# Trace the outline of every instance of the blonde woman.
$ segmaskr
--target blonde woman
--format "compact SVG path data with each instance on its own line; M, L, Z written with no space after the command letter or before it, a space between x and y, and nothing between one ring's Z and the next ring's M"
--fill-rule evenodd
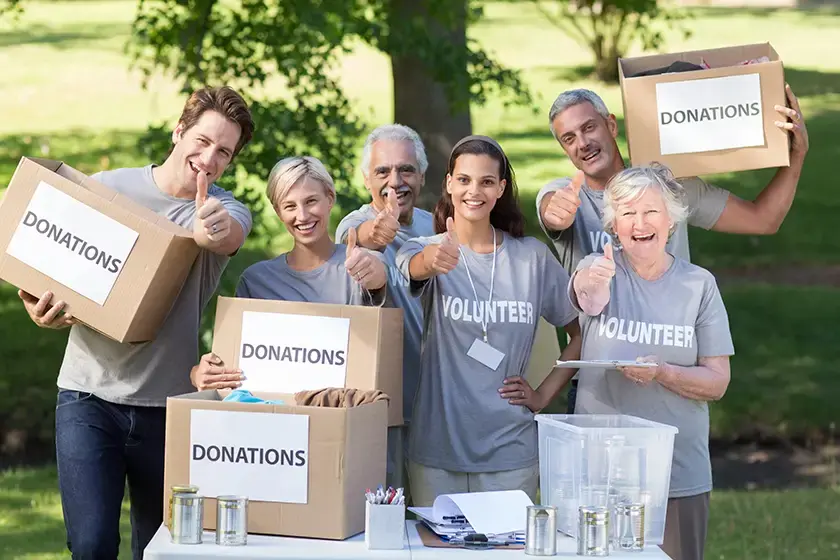
M352 228L348 233L347 245L334 243L328 232L330 212L335 202L335 188L332 178L320 161L310 155L285 158L276 164L269 176L266 194L277 214L294 240L294 245L291 251L269 260L259 262L247 268L241 277L236 290L236 297L305 302L378 306L385 304L387 293L385 264L383 255L356 245L356 232ZM241 371L226 368L219 357L209 352L193 370L191 376L194 385L200 390L238 387L242 378Z

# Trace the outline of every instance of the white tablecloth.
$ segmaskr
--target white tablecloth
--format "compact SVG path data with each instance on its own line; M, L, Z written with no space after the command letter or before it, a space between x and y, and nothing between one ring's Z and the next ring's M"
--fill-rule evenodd
M515 558L538 558L525 555L524 550L505 550L501 549L477 550L434 548L424 546L416 529L416 521L410 520L406 522L407 541L404 550L368 550L364 542L364 535L360 534L343 541L337 541L256 535L248 535L247 546L232 547L216 546L214 532L205 532L202 545L176 545L171 543L168 530L162 525L146 549L144 559L149 560L166 560L178 558L225 558L232 559L273 558L287 560L382 559L426 560L459 557L463 560L479 560L483 559L500 560ZM657 546L651 546L641 553L611 551L610 556L643 559L669 559ZM557 557L564 558L577 557L575 540L558 534Z

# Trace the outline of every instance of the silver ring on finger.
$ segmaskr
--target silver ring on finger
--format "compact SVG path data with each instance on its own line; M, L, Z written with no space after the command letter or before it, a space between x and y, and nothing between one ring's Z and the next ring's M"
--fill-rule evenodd
M211 227L212 234L213 232L214 234L218 232L218 226L219 225L215 224Z
M521 398L525 398L525 391L523 390L519 392L521 393Z

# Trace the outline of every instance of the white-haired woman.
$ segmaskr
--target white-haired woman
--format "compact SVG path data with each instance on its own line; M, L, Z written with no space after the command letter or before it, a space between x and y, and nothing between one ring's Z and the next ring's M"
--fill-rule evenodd
M328 232L330 213L335 201L335 188L331 176L319 160L310 156L287 157L278 162L270 172L266 194L277 214L294 240L294 245L291 251L269 260L259 262L247 268L242 275L236 289L236 297L351 305L381 306L385 303L387 294L385 258L379 253L357 246L355 229L349 231L347 245L333 243ZM241 385L242 371L227 368L218 356L208 352L190 374L193 383L199 390L208 389L235 388Z
M683 190L666 167L656 165L628 168L614 176L606 186L603 225L616 245L607 244L604 253L589 255L580 262L570 284L570 298L579 311L583 335L582 360L632 360L658 364L653 367L629 367L617 369L582 368L575 413L588 414L628 414L675 426L680 430L675 439L663 549L674 559L690 560L703 558L712 479L708 445L709 423L707 402L722 398L730 381L729 357L734 353L727 313L712 273L666 252L666 241L687 212L683 199Z

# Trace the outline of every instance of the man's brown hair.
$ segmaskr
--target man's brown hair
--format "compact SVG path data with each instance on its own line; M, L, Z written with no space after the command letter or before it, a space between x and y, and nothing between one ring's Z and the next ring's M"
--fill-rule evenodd
M206 111L216 111L231 121L239 125L241 134L234 153L234 157L251 141L254 129L254 123L248 107L241 95L227 85L213 88L202 88L192 93L185 105L179 120L179 124L183 124L185 131L194 126Z

